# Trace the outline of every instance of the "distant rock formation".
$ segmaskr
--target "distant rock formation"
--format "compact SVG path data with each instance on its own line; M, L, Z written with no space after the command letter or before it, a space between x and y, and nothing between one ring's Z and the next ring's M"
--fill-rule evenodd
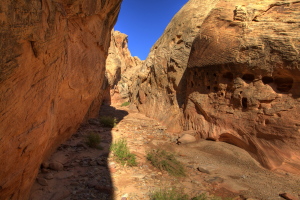
M110 33L119 13L121 0L91 0L87 1L79 0L67 1L37 0L25 1L1 0L0 5L0 22L1 26L0 35L0 141L0 199L27 199L32 185L42 161L63 141L75 132L81 122L86 118L97 115L103 96L101 85L104 79L105 65L110 39Z
M136 56L132 57L130 52L128 48L128 36L125 34L118 31L111 31L111 41L110 45L109 52L106 62L106 76L108 80L108 84L110 89L110 97L105 98L108 100L115 101L124 101L128 100L129 96L129 86L133 84L131 79L136 70L141 66L143 62Z
M280 169L295 173L300 173L300 80L299 60L300 42L299 27L300 3L296 1L238 1L228 0L210 1L190 0L175 16L166 29L163 35L153 47L149 56L142 67L131 92L132 99L137 105L140 111L163 122L168 126L170 131L177 132L184 130L195 130L197 137L230 143L245 149L265 167L271 169Z

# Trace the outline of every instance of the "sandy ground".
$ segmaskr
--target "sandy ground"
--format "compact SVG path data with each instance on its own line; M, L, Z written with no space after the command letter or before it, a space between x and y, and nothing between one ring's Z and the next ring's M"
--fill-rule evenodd
M236 200L241 199L277 200L284 199L278 194L287 193L297 200L300 194L300 177L293 174L273 172L263 168L245 151L230 144L203 140L183 145L176 145L177 136L166 132L164 127L156 121L126 107L103 106L100 113L104 115L117 117L119 121L118 125L112 129L103 127L96 119L92 119L81 127L71 138L59 147L49 160L44 163L31 192L31 200L65 200L97 199L101 200L110 199L135 199L139 200L148 199L150 194L158 189L171 188L176 188L193 197L205 192L209 196L218 196L224 199L231 198ZM173 153L184 165L188 176L179 178L171 176L166 172L154 168L146 158L147 152L155 149L163 149ZM113 155L109 150L111 143L121 138L126 138L131 152L135 154L137 158L138 166L133 167L123 166L116 162ZM86 137L91 132L98 133L101 137L102 150L90 148L85 144ZM49 163L59 163L64 166L60 169L49 168Z

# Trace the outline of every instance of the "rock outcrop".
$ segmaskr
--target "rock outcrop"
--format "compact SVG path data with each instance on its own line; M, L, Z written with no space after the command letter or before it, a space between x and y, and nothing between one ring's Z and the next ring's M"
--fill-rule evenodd
M110 33L117 18L120 7L121 0L88 0L62 1L42 0L22 1L2 0L0 4L0 22L1 26L0 35L0 53L1 57L0 64L0 147L0 199L26 199L41 163L59 144L70 136L84 119L91 116L97 115L102 99L101 85L104 79L105 63L110 42Z
M130 52L128 48L128 36L125 34L118 31L111 31L111 41L110 45L109 52L106 62L106 75L108 83L110 90L110 97L106 99L113 101L124 101L128 100L129 96L129 86L132 85L132 79L133 75L136 71L141 66L143 62L136 56L132 57Z
M168 126L170 131L177 132L191 130L195 130L197 137L231 143L246 150L264 166L269 169L280 169L296 173L300 173L300 139L299 118L300 102L299 81L300 77L299 62L300 39L299 30L300 3L296 1L235 1L231 0L207 1L196 1L190 0L176 15L167 28L164 34L153 47L149 56L146 60L137 79L137 83L132 89L132 100L137 104L139 109L149 116L157 118Z
M137 72L130 90L131 94L131 100L138 105L139 110L148 116L157 119L167 125L171 131L178 131L182 130L182 126L178 122L182 117L181 107L183 104L185 96L185 81L183 80L192 44L194 39L198 33L201 26L204 20L217 1L207 0L190 0L173 18L172 20L166 28L163 34L153 46L147 58L142 66Z

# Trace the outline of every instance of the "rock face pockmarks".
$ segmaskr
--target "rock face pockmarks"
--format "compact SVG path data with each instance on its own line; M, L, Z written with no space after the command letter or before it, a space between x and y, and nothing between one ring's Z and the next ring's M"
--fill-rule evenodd
M197 130L200 137L230 143L245 149L265 167L272 169L280 168L292 172L299 173L300 165L300 150L299 117L300 83L299 58L300 42L298 33L299 27L296 15L300 12L299 3L295 2L274 4L255 4L251 5L246 3L242 6L236 6L234 12L230 10L235 2L220 1L203 23L200 29L199 35L195 39L191 50L186 77L187 83L183 122L183 128ZM269 7L269 8L264 11L263 7ZM276 18L277 14L283 18Z

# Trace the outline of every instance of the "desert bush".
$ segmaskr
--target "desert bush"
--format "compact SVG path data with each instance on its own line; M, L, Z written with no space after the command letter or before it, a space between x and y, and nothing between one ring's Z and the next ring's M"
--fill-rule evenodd
M112 128L116 126L117 122L117 119L115 117L107 116L101 116L100 118L100 122L103 126Z
M129 166L136 166L137 164L136 160L136 156L134 154L130 153L129 149L127 146L127 142L125 139L121 139L115 142L111 145L111 151L113 151L115 158L116 156L116 161L122 164L123 165L127 164Z
M121 104L121 108L122 107L130 105L130 102L125 102Z
M101 147L99 145L101 141L100 135L96 133L92 132L88 134L86 138L86 143L89 147L93 148L97 148L101 149Z
M174 154L164 151L166 150L162 150L158 149L160 150L154 150L150 152L147 153L147 158L152 164L152 165L161 170L165 170L166 171L171 175L179 177L180 176L185 176L185 171L183 165L175 158Z
M150 199L153 200L189 200L189 199L188 195L184 194L182 194L182 192L177 190L173 188L171 190L161 189L154 192L150 195Z
M150 199L153 200L221 200L223 199L221 197L213 196L209 197L204 193L199 195L195 197L190 197L186 194L182 193L182 191L177 189L171 188L173 189L160 189L151 193L150 195ZM231 200L233 199L231 198L226 198L222 200Z

